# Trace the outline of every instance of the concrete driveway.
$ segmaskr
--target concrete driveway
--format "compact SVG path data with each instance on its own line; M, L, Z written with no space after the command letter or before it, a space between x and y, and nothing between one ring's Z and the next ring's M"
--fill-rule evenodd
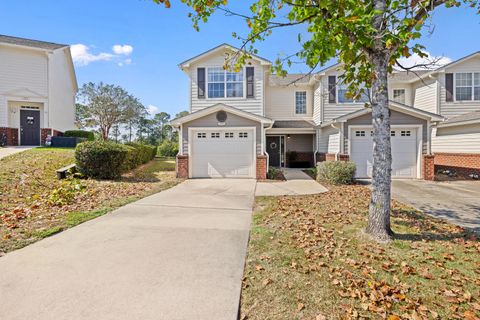
M461 181L435 182L420 180L394 180L392 187L393 197L402 202L410 205L432 216L444 219L460 226L470 228L480 233L480 181Z
M100 320L143 319L237 319L237 314L256 182L252 180L222 180L189 180L173 188L121 208L114 212L71 229L0 258L0 320L92 319Z
M7 157L7 156L28 150L34 148L34 147L15 146L11 147L0 147L0 159Z

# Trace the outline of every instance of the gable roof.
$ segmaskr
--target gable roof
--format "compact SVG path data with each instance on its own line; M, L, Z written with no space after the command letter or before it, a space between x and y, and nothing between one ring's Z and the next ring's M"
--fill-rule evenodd
M274 123L272 128L313 128L315 127L315 123L305 120L276 120Z
M439 123L439 127L447 127L460 125L471 124L480 123L480 110L472 112L471 112L447 119L446 121L440 124Z
M4 44L25 47L29 47L43 50L47 50L51 51L66 47L70 47L67 45L48 42L30 39L23 38L4 35L0 35L0 44Z
M173 127L178 127L182 124L208 115L218 111L223 111L231 113L250 120L257 121L263 124L272 124L273 120L265 117L248 112L239 109L231 106L226 105L222 103L219 103L195 112L189 114L189 115L171 120L170 123Z
M238 48L233 46L226 43L224 43L204 52L200 54L182 62L179 65L180 68L187 68L191 65L190 64L203 58L209 55L211 55L219 51L221 51L227 49L234 51L238 51L242 50ZM273 64L269 60L253 54L247 53L249 55L254 59L261 62L261 64L265 65L269 65ZM246 53L243 49L242 51Z
M392 110L411 115L415 117L432 121L442 121L445 119L443 116L416 108L411 107L407 105L392 101L389 101L389 108ZM319 126L322 128L328 126L335 123L345 122L349 120L369 113L372 111L371 108L365 108L358 110L336 118L330 121L324 123Z

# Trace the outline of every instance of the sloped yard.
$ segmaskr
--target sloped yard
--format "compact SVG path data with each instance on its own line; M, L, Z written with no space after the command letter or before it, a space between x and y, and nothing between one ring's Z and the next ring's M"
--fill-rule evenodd
M390 319L480 319L480 245L478 237L460 228L432 218L398 203L394 204L392 227L398 235L397 240L387 245L372 243L361 231L365 225L370 191L366 186L329 186L330 192L313 196L272 198L257 198L256 208L243 285L241 319Z
M154 160L125 175L121 179L113 181L104 181L88 179L77 179L57 180L55 170L74 162L74 149L35 148L0 160L0 253L15 250L38 240L106 213L118 207L135 200L171 187L178 183L174 173L175 161L170 159Z

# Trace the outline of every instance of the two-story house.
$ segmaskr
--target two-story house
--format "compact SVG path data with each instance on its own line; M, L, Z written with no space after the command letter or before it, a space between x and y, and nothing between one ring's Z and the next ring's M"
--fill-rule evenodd
M312 75L290 74L284 78L270 74L271 61L257 56L253 56L239 73L224 69L225 57L239 50L229 45L224 44L181 63L180 68L190 77L190 114L171 122L179 130L180 146L177 162L177 174L182 177L224 177L265 178L268 166L283 167L311 167L318 161L349 159L357 164L357 177L371 177L373 147L370 108L365 108L366 96L354 102L346 93L346 86L341 83L341 65L335 65ZM434 72L395 72L389 79L391 102L392 177L397 178L421 178L434 172L432 152L449 151L439 148L443 141L456 139L446 128L456 116L480 109L480 104L475 104L475 73L471 73L470 92L471 102L448 101L447 93L465 89L452 88L450 82L441 79L456 65L452 64ZM474 143L465 152L479 153L480 147ZM452 107L463 110L451 111ZM467 129L464 134L470 134ZM439 137L446 132L445 137Z
M5 139L8 145L42 145L48 135L57 135L67 130L75 128L75 96L78 88L73 64L69 46L47 42L0 35L0 138Z

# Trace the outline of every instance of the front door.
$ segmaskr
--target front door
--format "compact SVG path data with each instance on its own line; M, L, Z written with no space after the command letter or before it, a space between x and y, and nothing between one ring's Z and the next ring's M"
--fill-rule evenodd
M35 146L40 145L40 112L37 110L20 110L20 121L21 141L21 145L26 146Z
M283 136L267 136L266 140L267 146L266 150L269 156L269 166L278 167L284 166L283 165L283 148L284 150L283 144L283 140L284 142Z

